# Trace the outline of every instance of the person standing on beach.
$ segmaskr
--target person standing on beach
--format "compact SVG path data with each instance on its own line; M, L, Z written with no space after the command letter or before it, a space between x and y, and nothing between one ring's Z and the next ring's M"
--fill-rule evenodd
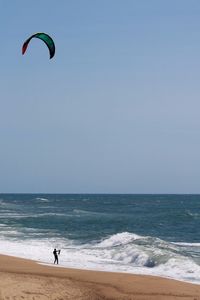
M57 251L55 248L53 252L54 256L55 260L54 259L54 264L57 263L58 265L58 255L60 252L60 250ZM57 253L58 253L58 254L57 255Z

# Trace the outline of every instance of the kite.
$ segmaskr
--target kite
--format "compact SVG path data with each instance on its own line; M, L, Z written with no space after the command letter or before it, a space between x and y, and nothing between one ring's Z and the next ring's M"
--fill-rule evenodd
M47 46L49 50L50 58L50 59L53 58L53 57L55 53L55 45L53 40L48 34L44 33L37 33L33 35L28 38L24 43L22 47L22 55L25 54L25 53L27 49L28 45L32 38L37 38L42 40Z

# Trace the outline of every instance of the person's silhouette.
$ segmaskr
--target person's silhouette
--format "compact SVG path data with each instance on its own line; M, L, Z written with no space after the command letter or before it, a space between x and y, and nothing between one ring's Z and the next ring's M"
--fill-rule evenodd
M55 260L54 259L54 264L57 263L58 265L58 254L56 254L60 252L60 250L57 251L55 248L53 252L54 256Z

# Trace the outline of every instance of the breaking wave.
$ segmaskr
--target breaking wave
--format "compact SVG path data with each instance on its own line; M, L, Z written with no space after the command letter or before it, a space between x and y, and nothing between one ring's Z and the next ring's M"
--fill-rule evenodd
M86 244L79 244L73 240L57 238L39 239L35 240L33 232L33 239L21 241L19 236L15 241L3 238L1 239L0 248L0 253L36 260L41 263L52 264L52 249L55 247L61 249L60 262L61 266L76 268L122 272L162 276L200 284L200 277L199 244L183 244L167 242L158 238L147 236L140 236L136 234L127 232L121 232L108 237L100 241ZM14 232L10 232L12 235Z

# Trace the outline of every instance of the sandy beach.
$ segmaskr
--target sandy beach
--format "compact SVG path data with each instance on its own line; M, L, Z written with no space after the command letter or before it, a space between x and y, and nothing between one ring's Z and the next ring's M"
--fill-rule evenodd
M200 299L200 285L195 285L174 280L157 277L105 272L92 271L73 269L69 269L51 266L45 266L33 261L8 256L0 255L0 300L6 300L31 299L29 300L44 299L58 300L65 299L88 299L92 300L109 299L121 299L126 300L130 299L139 300L152 300L165 299L170 300L174 299L189 300L195 300Z

